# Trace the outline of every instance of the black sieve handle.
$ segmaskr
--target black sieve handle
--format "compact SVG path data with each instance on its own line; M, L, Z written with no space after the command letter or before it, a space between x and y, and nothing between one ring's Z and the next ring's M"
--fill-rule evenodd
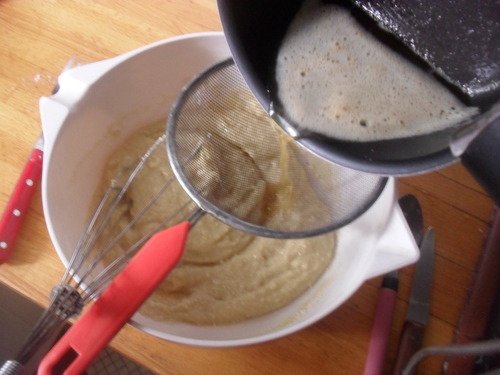
M461 156L462 163L471 174L492 198L497 206L500 206L500 118L498 118L482 131L471 143L466 150Z

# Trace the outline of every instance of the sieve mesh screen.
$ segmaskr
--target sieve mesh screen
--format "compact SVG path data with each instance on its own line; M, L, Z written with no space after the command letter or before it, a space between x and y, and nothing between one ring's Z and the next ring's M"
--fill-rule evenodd
M183 90L172 108L167 125L167 149L176 177L193 200L204 210L229 225L260 236L284 238L296 238L317 235L337 229L349 223L368 209L378 197L388 179L379 176L351 170L328 162L311 153L299 144L287 137L262 108L246 85L236 66L231 59L215 65L194 78Z

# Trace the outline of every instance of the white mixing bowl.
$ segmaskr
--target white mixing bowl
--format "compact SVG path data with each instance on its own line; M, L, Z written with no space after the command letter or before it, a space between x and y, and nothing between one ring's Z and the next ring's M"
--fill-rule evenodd
M46 145L42 188L44 211L49 232L59 256L66 265L82 232L105 161L112 150L139 127L167 117L171 105L183 86L195 75L208 66L230 56L224 35L218 32L188 35L167 39L111 59L75 68L60 75L60 91L52 97L39 100ZM296 331L313 323L335 309L353 294L366 279L415 262L418 257L418 250L396 202L395 180L390 179L379 199L364 215L338 232L338 246L335 258L328 270L312 288L291 304L270 314L240 323L225 326L207 327L157 321L135 314L130 323L142 330L159 337L186 344L216 347L251 344L270 340Z

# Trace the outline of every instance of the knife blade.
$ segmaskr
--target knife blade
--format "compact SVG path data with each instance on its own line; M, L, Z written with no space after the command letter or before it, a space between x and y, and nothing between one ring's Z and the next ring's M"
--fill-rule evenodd
M429 228L422 242L421 249L421 257L416 266L407 314L400 338L399 349L394 370L394 375L401 375L409 360L421 347L425 328L429 321L430 315L430 298L432 283L434 257L435 239L433 228Z

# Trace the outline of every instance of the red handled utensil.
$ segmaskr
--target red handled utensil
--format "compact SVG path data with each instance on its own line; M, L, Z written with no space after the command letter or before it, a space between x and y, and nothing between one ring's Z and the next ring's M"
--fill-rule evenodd
M10 199L0 220L0 264L6 262L12 253L16 239L25 217L35 190L37 185L41 178L42 174L44 143L43 133L37 140L35 144L32 152L16 185ZM77 61L75 55L72 55L63 68L61 74L73 67L81 65L81 62ZM52 91L52 95L58 92L60 86L57 82Z
M13 250L15 241L27 212L33 195L37 185L40 180L42 172L43 154L43 135L37 141L25 167L15 187L11 197L0 220L0 264L6 262L9 258Z
M56 344L43 359L38 370L39 375L59 374L70 375L81 374L99 353L123 326L180 260L191 224L186 221L171 228L161 231L152 237L108 287L101 296L88 310Z
M398 281L398 271L393 271L385 276L379 293L375 316L372 329L370 343L363 375L379 375L383 373L391 330L393 317L397 299ZM399 198L399 204L417 245L419 245L422 239L423 227L423 216L421 207L419 201L414 195L409 194Z

